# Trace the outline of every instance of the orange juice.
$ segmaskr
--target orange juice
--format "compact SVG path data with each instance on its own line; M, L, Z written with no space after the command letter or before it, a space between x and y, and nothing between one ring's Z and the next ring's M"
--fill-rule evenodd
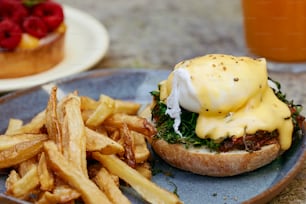
M306 0L242 0L242 5L244 17L244 25L246 42L250 51L258 55L272 60L281 61L306 61Z

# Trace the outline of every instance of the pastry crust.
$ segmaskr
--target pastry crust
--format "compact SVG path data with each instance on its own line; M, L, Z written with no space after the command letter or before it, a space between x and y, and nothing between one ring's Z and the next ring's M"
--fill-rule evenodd
M267 146L263 146L261 150L251 152L243 151L232 151L224 153L211 152L202 148L200 149L193 148L187 149L181 144L170 144L165 141L161 139L156 140L152 140L151 144L155 152L164 160L171 165L180 169L192 172L197 174L210 176L221 177L237 175L242 173L249 172L268 164L278 157L280 153L280 144L272 144Z
M65 52L64 51L65 39L65 35L66 32L52 34L51 38L45 42L41 45L34 49L20 49L9 52L10 51L0 52L0 78L14 78L21 77L38 73L45 71L53 67L61 61L63 60Z

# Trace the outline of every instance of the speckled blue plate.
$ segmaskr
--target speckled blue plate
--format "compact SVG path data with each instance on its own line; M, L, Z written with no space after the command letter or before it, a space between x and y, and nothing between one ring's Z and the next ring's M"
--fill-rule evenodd
M300 169L306 156L305 146L306 142L305 136L294 141L292 148L275 161L268 165L255 171L238 176L223 178L216 178L196 175L173 168L166 164L158 157L154 155L154 168L171 174L171 177L161 173L154 176L152 180L159 185L171 191L176 189L182 201L187 204L208 203L260 203L268 201L276 195L293 179ZM166 78L169 74L169 70L112 69L102 69L104 70L93 71L82 73L62 80L25 90L12 93L0 98L0 133L4 132L7 126L9 118L17 118L29 121L35 114L44 109L47 103L49 92L51 87L56 84L59 88L58 97L60 98L73 90L78 90L80 95L85 95L97 99L101 93L106 94L112 97L127 100L133 100L145 104L151 101L151 97L149 92L156 89L157 83ZM146 203L130 188L124 186L123 190L133 203ZM0 191L5 192L4 182L7 176L6 174L0 176Z

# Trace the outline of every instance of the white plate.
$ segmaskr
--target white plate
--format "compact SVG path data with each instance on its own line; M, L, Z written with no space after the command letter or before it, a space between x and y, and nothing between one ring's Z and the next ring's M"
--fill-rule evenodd
M31 87L32 86L37 85L86 70L90 68L98 62L105 54L109 46L109 36L104 26L94 18L86 13L68 6L64 5L65 21L67 25L66 45L66 55L64 60L59 64L50 70L37 74L25 77L10 79L0 79L0 92L4 92Z

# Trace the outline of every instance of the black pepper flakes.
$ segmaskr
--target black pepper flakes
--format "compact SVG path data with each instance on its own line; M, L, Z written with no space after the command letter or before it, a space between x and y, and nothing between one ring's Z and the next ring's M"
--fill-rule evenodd
M233 80L236 82L240 81L239 80L238 76L237 78L236 76Z

